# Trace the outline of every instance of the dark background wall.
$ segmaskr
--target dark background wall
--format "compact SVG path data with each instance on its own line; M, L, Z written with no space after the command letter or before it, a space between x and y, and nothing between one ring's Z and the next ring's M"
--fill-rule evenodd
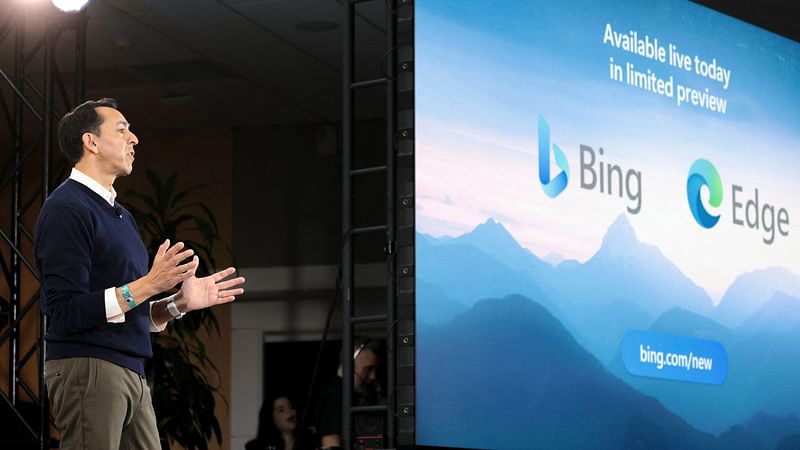
M235 194L233 198L234 247L238 265L245 267L338 264L342 231L341 150L339 124L307 124L235 129L234 134L234 156L233 177ZM355 191L356 225L374 225L385 223L383 204L386 190L384 175L376 175L360 179ZM359 121L357 129L355 166L360 167L383 164L385 160L385 125L381 119ZM357 257L358 261L378 261L382 258L383 240L379 235L362 238ZM378 246L374 252L368 248Z

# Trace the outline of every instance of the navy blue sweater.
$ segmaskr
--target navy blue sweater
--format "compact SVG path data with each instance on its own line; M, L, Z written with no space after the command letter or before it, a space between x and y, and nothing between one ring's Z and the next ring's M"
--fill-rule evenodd
M148 270L148 257L131 214L119 205L112 206L89 188L69 178L48 197L41 210L35 232L34 251L41 284L40 306L49 319L49 328L46 334L46 361L72 357L94 357L112 362L144 376L144 359L153 355L149 333L150 317L147 301L128 312L123 323L107 323L104 292L109 287L117 287L142 277Z

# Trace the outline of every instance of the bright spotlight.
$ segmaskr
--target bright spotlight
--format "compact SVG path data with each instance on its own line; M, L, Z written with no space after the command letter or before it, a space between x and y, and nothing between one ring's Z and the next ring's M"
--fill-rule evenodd
M79 11L87 5L89 0L52 0L52 2L56 7L62 11L67 12L75 12Z

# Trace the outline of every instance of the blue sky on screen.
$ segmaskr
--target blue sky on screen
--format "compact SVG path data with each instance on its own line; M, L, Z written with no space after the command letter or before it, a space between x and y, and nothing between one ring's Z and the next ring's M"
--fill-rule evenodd
M503 223L520 243L541 257L553 252L584 262L599 248L605 230L632 202L626 198L580 188L579 145L605 149L602 161L642 172L642 212L628 217L640 240L658 246L666 256L717 300L734 278L747 271L778 265L800 275L800 239L795 224L800 222L800 184L797 180L800 158L800 45L690 3L675 2L655 7L646 2L605 3L505 2L503 8L492 8L493 2L434 1L416 3L417 228L424 233L453 236L467 232L490 217ZM731 71L729 86L602 43L606 24L625 35L632 30L663 45L674 44L681 52L720 64ZM658 76L727 99L725 114L690 105L609 79L609 58L618 64L632 63L637 70L651 70ZM709 231L698 226L692 218L686 199L685 184L689 167L696 158L712 160L722 178L724 194L719 225ZM757 187L760 201L787 209L790 219L790 236L779 236L771 246L761 242L766 232L734 225L731 220L731 184L742 185L741 201L749 200ZM543 115L550 127L552 141L566 152L572 171L567 189L555 199L546 197L537 181L537 115ZM502 9L502 17L492 15Z

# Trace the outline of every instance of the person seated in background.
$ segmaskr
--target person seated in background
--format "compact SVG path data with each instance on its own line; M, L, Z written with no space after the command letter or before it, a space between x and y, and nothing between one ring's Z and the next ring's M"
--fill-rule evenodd
M353 406L361 406L378 405L384 402L381 396L380 386L377 381L377 373L379 365L380 345L378 341L366 338L356 338L354 342L352 357L354 362L353 381ZM321 448L342 448L342 392L343 386L342 373L343 369L341 359L337 374L339 376L321 392L317 409L316 424L317 434L320 438ZM374 436L383 434L383 413L356 414L352 423L356 436Z
M292 403L287 395L282 393L273 396L263 403L259 415L259 421L256 439L252 440L245 445L245 450L309 450L315 447L298 431L298 415Z

